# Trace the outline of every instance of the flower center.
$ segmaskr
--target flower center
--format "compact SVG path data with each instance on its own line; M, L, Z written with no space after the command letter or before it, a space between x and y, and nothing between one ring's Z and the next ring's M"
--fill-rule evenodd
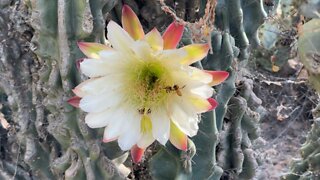
M149 66L144 67L141 71L141 73L140 78L141 76L140 84L141 86L145 86L145 90L149 93L152 92L159 83L159 80L162 74L160 73L162 72L157 72L157 69L153 67L152 68L152 64L149 68Z
M135 105L139 111L142 109L146 109L146 110L150 109L150 111L158 106L161 106L165 101L169 93L167 93L165 88L168 84L172 84L172 79L169 71L160 61L156 60L152 60L148 61L144 61L136 62L128 66L128 76L126 85L124 91L129 101Z

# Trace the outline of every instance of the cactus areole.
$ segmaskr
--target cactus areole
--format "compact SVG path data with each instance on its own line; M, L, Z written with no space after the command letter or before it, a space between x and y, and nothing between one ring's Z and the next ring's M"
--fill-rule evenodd
M109 142L117 139L121 150L131 150L132 159L135 163L140 161L146 148L156 140L164 146L168 140L177 148L186 151L188 136L195 136L198 130L199 114L213 109L217 106L217 102L211 98L213 91L212 86L221 83L228 77L228 73L224 71L203 71L189 65L206 57L209 48L208 44L193 44L176 49L184 29L183 25L172 22L162 36L156 28L145 35L138 18L129 6L124 5L122 12L122 27L111 20L107 26L108 32L107 37L112 47L103 44L79 42L79 47L87 57L80 62L80 71L90 78L80 84L72 91L77 95L70 99L69 103L80 108L88 113L85 118L86 124L92 128L98 128L105 127L103 142Z

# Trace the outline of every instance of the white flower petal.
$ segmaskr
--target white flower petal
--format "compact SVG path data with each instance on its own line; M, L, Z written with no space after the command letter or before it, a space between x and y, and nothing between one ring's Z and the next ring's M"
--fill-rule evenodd
M200 113L207 112L208 110L212 108L212 106L210 102L206 99L192 93L188 92L184 94L185 98L183 103L178 102L183 105L189 105L195 111L193 112Z
M213 88L211 86L207 85L205 85L191 89L191 92L202 97L206 99L212 97L213 92Z
M113 73L117 73L122 71L121 70L117 64L118 63L113 63L105 61L106 60L89 59L85 59L84 61L80 63L80 69L82 73L89 77L98 77L108 75Z
M150 31L150 32L146 34L145 38L145 42L146 40L150 46L154 51L158 51L163 50L163 39L159 31L155 28L154 29Z
M197 132L198 128L195 129L195 127L194 123L197 124L198 122L198 117L196 114L190 116L184 109L174 102L175 103L172 103L170 110L170 115L171 119L177 126L180 130L189 136L193 136L197 134Z
M118 137L110 138L108 136L108 127L105 127L104 132L103 138L103 142L108 143L106 142L110 142L116 140L117 140Z
M153 127L152 130L153 137L163 145L165 145L169 138L170 134L170 120L168 116L164 110L158 110L160 111L156 111L149 116L151 116L152 126Z
M109 91L109 93L102 94L98 95L90 95L83 97L80 101L79 107L83 110L87 112L100 112L108 109L119 104L122 100L123 102L123 98L119 92L115 90L116 91Z
M139 139L141 135L140 132L135 131L137 130L131 129L133 130L129 130L122 134L118 139L118 143L121 149L124 151L131 149L133 145L135 145Z
M204 85L206 85L200 81L196 80L194 80L191 78L192 74L192 72L183 71L180 69L176 69L171 73L174 79L175 79L175 83L182 87L184 86L185 88L181 89L184 90L185 92L185 90L189 91L190 89L195 88Z
M187 53L187 52L181 49L169 49L167 50L163 50L160 55L159 53L159 58L163 61L169 64L172 64L181 65L180 62L182 60L186 57Z
M88 113L85 118L85 123L91 128L99 128L107 126L111 119L114 109L109 109L104 111L96 113Z
M144 149L146 148L153 143L155 139L154 138L152 135L151 131L150 133L143 134L140 139L137 143L138 147Z
M132 54L129 54L118 51L100 51L99 54L100 58L99 60L105 61L110 64L111 64L113 68L115 66L120 69L124 67L125 67L126 63L127 63L132 60Z
M130 124L127 123L127 120L129 116L127 116L126 111L127 108L117 108L112 114L110 118L110 122L104 132L104 139L113 139L117 137L130 128Z
M120 87L121 83L117 83L123 80L123 75L119 73L120 74L112 74L110 75L97 78L92 78L83 82L76 87L73 91L77 96L82 97L86 96L87 95L98 95L102 93L108 93L109 91L113 91Z
M103 50L99 52L99 58L100 60L104 60L108 62L118 62L116 61L120 58L117 57L117 59L113 57L118 56L122 55L120 54L116 51L109 51Z
M125 52L127 53L132 51L130 48L130 47L134 41L127 32L123 29L116 23L114 21L110 21L107 26L108 34L107 32L107 37L113 48L120 51Z
M199 130L198 129L199 117L197 110L192 104L193 103L188 102L188 99L184 98L181 98L175 97L175 101L178 106L187 114L189 118L187 120L188 124L189 122L189 127L195 131Z
M212 82L212 75L209 75L211 74L205 72L202 70L198 69L194 67L190 67L189 65L188 69L192 72L191 78L194 80L199 81L203 83L207 84Z
M131 147L137 143L141 136L140 129L140 120L138 115L134 115L130 114L130 116L127 116L127 121L124 123L128 124L129 128L124 131L123 132L119 137L118 139L118 143L121 149L125 151L131 149Z
M134 53L139 60L149 61L153 59L154 57L152 55L152 50L149 44L145 41L135 41L132 45L132 47L131 47Z

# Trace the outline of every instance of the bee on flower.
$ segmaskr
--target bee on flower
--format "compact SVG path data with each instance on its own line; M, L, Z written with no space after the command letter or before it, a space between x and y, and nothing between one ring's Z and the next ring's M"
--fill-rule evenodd
M106 27L108 31L107 38L112 47L103 44L79 42L79 47L87 57L80 62L80 71L90 78L73 89L76 96L68 102L88 113L85 118L86 124L91 128L100 128L105 127L103 138L103 142L117 141L122 150L131 150L131 155L134 162L139 162L143 156L144 150L156 140L164 146L169 140L175 147L183 151L187 150L187 139L197 134L199 119L199 114L214 109L218 103L211 97L213 93L213 86L223 82L228 76L228 72L222 71L204 71L189 65L202 59L208 54L209 44L193 44L176 49L183 33L184 27L176 22L171 23L162 36L157 29L153 29L149 33L145 34L138 18L129 6L124 5L122 11L122 27L111 20Z

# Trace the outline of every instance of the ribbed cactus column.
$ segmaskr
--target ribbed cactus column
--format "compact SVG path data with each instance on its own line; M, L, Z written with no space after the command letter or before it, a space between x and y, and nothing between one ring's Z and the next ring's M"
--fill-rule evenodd
M252 90L253 84L251 80L247 79L243 79L238 86L239 87L237 91L239 92L237 96L231 98L228 105L228 112L225 117L227 121L221 134L221 149L218 155L219 164L224 168L222 169L228 169L223 176L237 179L249 179L253 178L255 174L255 170L258 166L252 146L252 142L259 137L259 126L258 128L259 114L255 110L261 106L261 100L255 96Z
M26 5L32 13L30 20L34 31L30 28L34 35L30 47L37 54L25 53L15 40L10 40L9 28L6 24L9 20L9 16L1 15L0 22L5 34L0 37L8 40L4 50L5 60L0 62L1 78L5 73L8 79L1 79L1 88L9 98L10 103L7 108L12 109L12 116L8 115L16 124L17 130L14 135L17 140L15 157L8 157L1 161L2 166L0 176L6 179L13 176L20 179L69 179L124 179L123 175L119 172L116 166L124 162L118 159L114 164L110 159L118 158L121 152L116 148L111 148L111 144L107 146L102 144L102 141L96 138L97 132L90 130L84 123L82 114L66 103L69 98L73 96L71 90L80 80L76 67L76 60L83 57L77 46L77 41L94 41L104 43L105 11L112 9L116 1L59 0L41 1L31 1ZM14 148L14 144L9 142L7 148ZM22 59L22 52L27 56ZM11 15L19 12L11 12ZM17 26L19 22L14 22ZM11 83L7 85L2 83Z
M313 179L319 179L320 177L319 171L320 169L320 164L319 166L320 158L320 145L318 141L319 141L320 133L320 118L314 119L314 123L311 130L308 134L306 142L303 144L300 150L301 155L301 159L294 160L291 165L289 173L281 177L281 179L286 180L292 180Z
M254 177L257 164L251 144L255 139L259 137L259 130L258 126L259 116L255 111L261 104L261 100L254 95L253 88L253 83L248 79L243 78L237 71L245 66L248 58L248 51L247 49L249 41L254 45L258 45L257 32L258 27L264 22L264 18L266 14L262 6L262 1L252 2L254 1L219 1L216 10L216 21L217 29L221 30L212 33L212 40L213 54L208 56L203 63L204 69L224 70L228 70L230 74L229 78L221 85L217 89L218 93L217 98L219 105L216 109L216 113L217 127L221 133L220 138L220 143L218 152L218 163L224 170L224 178L249 179ZM239 87L236 94L236 84ZM258 18L251 19L253 16Z
M1 112L5 114L2 116L10 122L11 127L2 127L2 122L0 127L1 131L1 155L0 162L1 166L0 171L0 179L10 179L14 177L18 179L31 179L28 173L35 173L34 177L40 179L52 179L54 176L48 167L50 167L50 158L48 155L49 147L42 144L45 139L37 132L35 123L37 119L38 115L35 104L36 97L34 93L36 86L34 81L38 78L36 74L38 62L34 61L35 55L31 53L27 47L31 37L26 34L32 32L32 28L25 23L28 13L24 10L19 11L9 6L0 10L0 59L0 76ZM14 14L16 16L10 16Z
M38 46L36 52L42 62L40 73L40 83L49 90L39 92L44 99L44 104L48 109L45 115L49 124L47 128L48 132L53 136L56 142L57 150L62 155L54 157L51 165L55 176L59 177L64 174L66 179L76 179L125 178L118 171L114 164L107 158L107 151L118 151L118 148L110 149L105 149L100 140L96 138L96 132L89 129L84 123L82 115L77 111L66 103L67 99L72 97L71 89L75 86L80 78L76 69L75 60L82 56L77 47L77 42L82 40L99 42L104 43L105 37L104 33L105 21L103 11L106 8L110 10L115 2L76 0L69 1L61 0L56 0L49 3L42 1L38 1L33 4L33 18L39 23L34 25L36 35L33 40Z

